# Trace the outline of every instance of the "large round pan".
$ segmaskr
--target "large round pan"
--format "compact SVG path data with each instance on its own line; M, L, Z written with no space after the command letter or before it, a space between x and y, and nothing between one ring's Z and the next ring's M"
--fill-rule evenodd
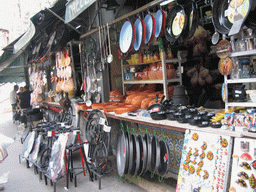
M146 133L143 138L143 153L141 157L142 157L142 161L143 161L141 174L145 172L146 172L147 168L148 156L148 137Z
M126 140L125 135L123 131L122 130L118 140L117 149L117 170L120 177L122 177L125 171L126 161L127 155L126 150L127 152L126 148L127 148L126 144Z
M234 22L235 4L236 1L234 0L233 0L229 2L227 1L222 1L221 17L223 18L223 23L224 27L226 27L229 31L232 27ZM241 14L244 20L246 19L250 11L251 7L251 0L243 0L239 1L237 0L237 11L240 15Z
M126 149L125 149L127 156L126 154L125 169L124 174L128 174L129 170L129 164L130 150L130 135L128 131L125 131L125 143Z
M191 38L194 34L198 25L198 10L196 8L196 3L193 1L191 1L184 7L186 15L188 19L187 18L187 23L186 27L182 36L184 40L187 39Z
M143 174L142 173L146 158L145 159L145 155L144 151L147 150L146 147L146 143L143 137L141 136L143 135L138 134L137 136L137 140L139 144L140 149L139 154L140 159L139 163L139 167L137 173L135 174L139 175Z
M129 134L129 157L128 155L129 162L128 173L131 173L133 168L135 167L133 167L134 161L134 153L133 155L134 151L135 147L134 148L135 144L134 144L135 142L132 134Z
M151 142L152 144L151 136L148 132L146 135L147 139L147 154L148 152L147 161L147 170L151 170L152 155L152 146Z
M156 13L155 18L156 24L156 28L155 37L158 39L162 37L164 33L166 25L166 13L161 9L159 9Z
M223 11L223 5L224 1L222 0L214 0L213 4L212 13L213 17L212 15L212 21L215 28L217 32L221 33L222 34L228 34L229 30L229 29L224 26L224 19L222 14L221 14Z
M131 51L134 45L135 40L136 36L136 33L135 28L133 23L129 21L126 21L123 25L121 29L119 41L119 46L122 53L127 53Z
M247 27L252 29L256 29L256 16L255 18L256 13L256 9L255 7L256 1L253 1L252 4L252 8L247 18L244 23Z
M186 29L187 19L184 8L180 5L175 5L168 14L166 23L165 36L168 41L173 45L184 32L185 27Z
M152 144L151 149L152 147L152 153L151 168L151 172L153 173L157 172L155 171L158 170L160 163L160 150L159 141L157 137L158 136L153 136L152 140Z
M152 42L155 36L156 28L156 24L155 17L150 13L148 13L144 19L145 24L146 28L146 33L145 44L150 45Z
M133 150L133 164L130 174L132 175L130 176L134 176L137 175L140 165L140 146L136 135L132 134Z
M134 24L136 32L136 37L134 45L134 50L137 51L141 49L144 45L146 36L146 28L144 20L143 20L140 18L136 19L136 20Z
M169 160L170 162L169 153L169 149L167 143L163 140L162 139L159 141L160 149L160 164L158 170L158 174L163 177L167 174L169 167Z

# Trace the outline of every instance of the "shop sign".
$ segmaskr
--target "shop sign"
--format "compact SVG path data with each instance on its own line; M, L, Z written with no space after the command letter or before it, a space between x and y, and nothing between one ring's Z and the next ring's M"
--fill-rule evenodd
M71 0L73 1L69 1L66 5L65 19L65 23L67 23L71 21L75 18L86 9L96 1L97 0Z

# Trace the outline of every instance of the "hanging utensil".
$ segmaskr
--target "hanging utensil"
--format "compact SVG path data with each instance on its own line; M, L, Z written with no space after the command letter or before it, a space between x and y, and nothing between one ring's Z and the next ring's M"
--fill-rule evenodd
M240 30L244 20L243 16L238 12L237 7L237 0L235 0L235 6L234 17L233 15L234 19L233 24L228 35L230 36L238 33Z
M101 40L102 42L101 37L102 39L101 34L101 27L99 27L99 35L100 49L100 54L101 62L100 60L101 66L101 70L99 71L102 71L104 67L102 55L102 47Z
M214 44L214 45L218 43L219 39L219 34L215 28L215 32L212 37L212 44Z
M103 56L103 61L102 66L103 64L103 71L105 68L105 64L107 61L106 57L105 42L105 31L103 26L102 28L102 42Z
M107 58L108 63L111 63L113 60L113 55L111 53L111 46L110 39L109 30L109 26L107 22L107 33L108 37L109 49L109 54Z

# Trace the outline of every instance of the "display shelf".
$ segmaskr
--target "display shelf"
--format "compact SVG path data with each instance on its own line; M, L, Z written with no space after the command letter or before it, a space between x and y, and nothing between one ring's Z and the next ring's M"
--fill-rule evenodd
M230 53L229 57L230 56L231 57L235 57L248 56L255 55L256 53L256 49L252 50L251 50L236 52Z
M251 83L256 82L256 78L244 78L240 79L227 79L227 83L231 84L234 83Z
M124 82L122 83L127 84L152 84L159 83L163 83L163 80L124 80ZM168 82L166 83L175 82L180 82L180 78L174 78L176 79L171 79L165 80Z
M160 56L161 60L147 63L129 64L130 65L125 64L125 66L122 59L121 61L122 77L122 81L123 93L125 93L125 85L132 84L163 84L163 88L164 94L166 97L166 99L169 99L168 94L168 83L176 82L177 83L182 84L182 74L183 72L181 64L185 59L182 59L181 56L180 52L178 52L177 58L166 58L166 56L162 50L160 53ZM124 66L125 67L143 65L154 63L156 63L157 62L161 62L163 71L162 69L163 80L125 80ZM178 65L177 70L179 70L179 77L178 77L174 79L167 79L166 68L166 63L177 63Z
M123 65L124 67L131 66L144 65L146 65L154 63L161 62L161 60L154 60L156 61L147 62L132 64L127 64Z
M256 103L251 102L253 101L249 101L247 102L229 102L226 104L230 107L241 107L239 106L244 107L256 107Z
M240 107L238 106L245 107L256 107L256 103L251 102L253 101L243 102L230 102L226 101L225 104L225 111L228 112L228 107ZM232 79L228 79L226 75L224 77L224 83L228 84L241 83L254 83L256 82L256 78L250 78ZM229 54L230 57L248 57L255 58L256 54L256 49L252 50L250 50L238 52L234 52Z
M126 80L122 82L125 84L152 84L159 83L163 83L163 80Z

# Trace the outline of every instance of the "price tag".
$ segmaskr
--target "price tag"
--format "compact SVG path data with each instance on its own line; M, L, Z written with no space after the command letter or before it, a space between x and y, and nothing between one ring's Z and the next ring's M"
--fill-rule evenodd
M103 131L108 132L112 131L111 130L111 126L104 125L103 130Z
M100 126L101 125L105 125L105 118L100 118L99 121Z

